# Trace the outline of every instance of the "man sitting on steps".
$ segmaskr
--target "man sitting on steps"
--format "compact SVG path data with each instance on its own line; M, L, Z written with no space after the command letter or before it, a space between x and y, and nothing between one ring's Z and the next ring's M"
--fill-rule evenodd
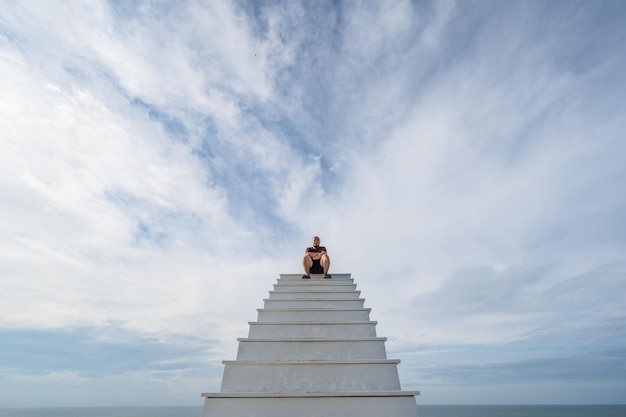
M310 279L310 274L316 274L323 273L325 278L329 279L333 277L328 272L330 264L330 260L325 247L320 246L320 239L317 235L312 238L313 246L306 249L303 261L303 266L305 273L302 277L304 279Z

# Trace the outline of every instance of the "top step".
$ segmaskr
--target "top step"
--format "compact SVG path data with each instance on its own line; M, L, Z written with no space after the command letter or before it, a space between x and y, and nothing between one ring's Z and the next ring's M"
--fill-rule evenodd
M332 277L331 279L327 279L323 278L323 274L311 274L311 279L302 279L302 272L297 274L280 274L280 277L278 281L327 281L329 282L337 280L341 280L344 282L349 279L352 283L351 273L331 273Z

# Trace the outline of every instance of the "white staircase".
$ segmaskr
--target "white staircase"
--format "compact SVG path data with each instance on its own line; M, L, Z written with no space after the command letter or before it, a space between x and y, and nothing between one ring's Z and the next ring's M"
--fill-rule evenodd
M415 398L419 391L401 391L397 368L399 360L387 359L384 343L386 339L376 335L376 322L369 319L371 309L363 307L364 301L349 274L333 274L333 279L325 279L320 275L311 275L311 279L302 279L300 274L281 274L262 309L258 309L258 320L250 323L249 337L238 339L239 347L236 360L223 362L225 366L220 393L204 393L205 401L202 417L392 417L418 416Z

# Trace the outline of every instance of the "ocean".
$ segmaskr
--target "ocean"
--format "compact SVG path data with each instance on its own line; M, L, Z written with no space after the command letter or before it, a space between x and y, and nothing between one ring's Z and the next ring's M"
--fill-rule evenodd
M430 406L424 405L422 406L418 405L419 417L626 417L626 405L465 405L451 406L437 405Z
M419 417L626 417L626 405L485 405L457 405L453 406L439 405L418 405ZM181 407L63 407L41 408L0 408L0 417L201 417L202 406L193 406Z

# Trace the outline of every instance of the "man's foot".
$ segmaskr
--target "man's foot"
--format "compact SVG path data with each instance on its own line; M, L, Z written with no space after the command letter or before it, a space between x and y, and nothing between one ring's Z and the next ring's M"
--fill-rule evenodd
M308 275L302 275L302 279L310 279L310 276Z
M332 278L332 275L328 274L326 274L325 273L324 278L328 279Z

